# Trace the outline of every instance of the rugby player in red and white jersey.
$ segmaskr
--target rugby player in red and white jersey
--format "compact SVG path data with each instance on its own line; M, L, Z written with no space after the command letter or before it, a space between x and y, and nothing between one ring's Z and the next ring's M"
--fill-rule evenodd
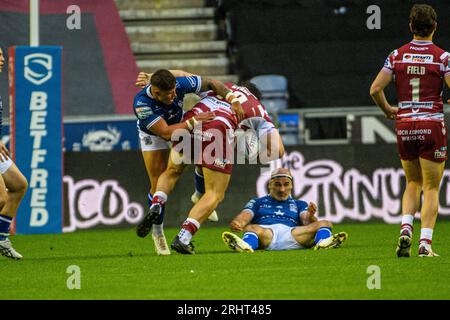
M226 84L232 91L225 98L209 92L189 111L185 114L183 120L186 121L198 114L208 110L214 112L215 118L210 121L194 127L192 133L187 135L182 132L183 141L175 143L170 155L167 169L160 177L150 211L155 215L152 219L157 219L170 193L174 188L177 181L188 163L194 163L203 175L205 188L204 192L198 201L189 212L188 217L184 222L180 231L173 241L171 247L176 251L183 254L195 254L191 239L202 224L223 199L231 177L235 140L234 134L239 125L248 130L252 128L263 142L264 149L268 150L266 161L280 158L284 153L284 149L280 135L270 119L265 109L257 98L259 91L254 84L247 82L241 86ZM243 119L239 122L230 107L229 101L233 100L238 99L245 113ZM196 148L196 142L200 147ZM172 140L176 139L173 134Z
M419 244L419 256L424 257L438 256L431 248L432 238L438 212L439 200L439 188L447 156L447 129L444 120L442 90L445 82L450 88L450 70L449 53L435 45L432 41L437 25L437 16L435 11L430 5L414 5L410 11L409 24L410 29L413 34L413 40L390 54L386 60L385 64L372 84L370 94L375 102L385 114L387 118L396 119L396 127L398 150L407 181L407 185L402 198L402 219L400 235L396 251L398 257L409 257L411 253L411 246L414 214L419 210L421 193L423 190L423 199L421 211L421 230ZM386 99L383 89L395 78L398 101L398 107L391 106Z

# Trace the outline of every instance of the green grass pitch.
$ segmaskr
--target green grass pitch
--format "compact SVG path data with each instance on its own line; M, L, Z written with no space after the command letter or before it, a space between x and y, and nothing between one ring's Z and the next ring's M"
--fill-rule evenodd
M448 273L450 266L450 221L440 221L435 229L433 249L442 256L434 258L421 258L417 257L418 223L415 232L412 258L396 258L395 247L399 226L376 223L343 224L335 226L334 231L348 231L349 238L342 248L322 251L302 250L276 252L260 251L253 254L242 254L230 251L222 242L220 234L228 229L215 227L210 222L201 228L195 239L197 254L193 256L180 255L175 252L170 256L156 256L151 238L139 239L132 230L115 230L81 231L70 234L21 236L12 237L14 247L25 256L22 261L12 261L0 256L0 299L173 299L177 300L192 299L243 299L280 299L284 300L311 299L450 299L450 280ZM67 273L67 268L72 265L79 266L81 274L81 289L69 290L66 283L71 274ZM368 273L368 268L371 264L380 267L380 289L368 289L367 282L372 273ZM178 229L166 229L166 235L170 243Z

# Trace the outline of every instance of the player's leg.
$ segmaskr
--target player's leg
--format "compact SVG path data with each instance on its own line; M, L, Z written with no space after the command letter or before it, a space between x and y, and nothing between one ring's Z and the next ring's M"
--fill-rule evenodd
M194 171L195 181L195 191L193 195L192 193L191 200L195 205L198 202L205 192L204 178L202 170L200 166L196 166ZM216 210L215 210L208 216L208 220L212 221L213 222L217 222L219 219Z
M176 151L172 149L170 155L167 167L165 171L160 175L157 186L156 191L153 198L152 203L151 211L155 218L159 216L161 213L169 196L175 187L177 182L184 170L186 166L183 161L182 155L181 155Z
M165 149L160 149L158 150L150 150L142 151L142 155L148 176L151 185L150 190L147 196L149 204L150 205L157 187L158 180L160 176L166 168L168 154L169 150ZM137 228L137 232L138 236L143 237L147 236L152 228L152 224L154 223L153 229L155 232L160 234L162 232L163 224L163 214L158 221L153 220L149 221L148 217L151 212L148 212L143 221L139 224Z
M205 221L211 212L216 209L219 204L224 198L225 193L228 187L231 175L220 171L213 170L209 168L203 167L202 169L204 174L205 182L205 193L197 204L190 210L189 216L195 219L201 223Z
M271 243L273 238L273 234L272 229L268 228L264 228L258 225L254 224L249 224L244 229L244 234L242 239L236 235L230 232L223 232L222 238L226 245L231 249L235 251L242 252L254 252L254 250L267 248Z
M420 197L422 189L422 180L423 182L419 159L412 160L401 160L402 166L404 170L407 184L402 199L402 218L400 234L396 250L397 257L409 257L411 254L411 245L413 230L413 221L415 213L419 210L420 204Z
M439 189L445 165L445 161L441 162L436 162L424 159L425 158L419 158L421 169L422 167L423 185L423 201L421 211L421 231L419 249L419 256L431 256L435 255L431 249L432 237L438 213L439 199Z
M21 201L26 193L28 186L27 180L26 179L14 163L9 158L7 161L0 164L0 171L3 175L0 179L0 196L2 206L0 212L0 253L5 256L14 259L20 259L23 257L14 250L8 237L11 223L16 214ZM5 172L5 163L7 167Z
M218 205L223 199L229 183L231 175L220 171L218 171L203 167L203 171L205 180L205 193L198 202L194 206L189 213L188 217L183 224L179 233L175 238L172 244L173 249L180 253L187 254L194 254L195 252L191 243L192 238L198 230L203 222L205 221L212 211L216 209Z
M314 247L315 250L322 249L337 248L341 246L342 244L348 237L347 233L343 232L340 232L333 235L331 231L333 226L332 227L332 223L326 220L320 220L310 224L306 226L302 226L296 227L292 229L291 233L293 237L302 247L306 248L310 248Z
M244 231L243 240L249 244L254 250L259 249L265 249L270 246L273 238L273 234L272 229L260 227L259 225L253 224L245 226Z
M151 202L153 199L153 195L156 189L159 177L166 168L166 165L170 147L167 141L159 137L155 136L139 131L140 142L142 154L148 177L150 181L150 191L147 196L149 208L150 211ZM163 230L163 226L164 210L157 221L148 222L148 217L150 213L148 212L141 223L137 227L137 235L144 238L152 229L152 238L154 242L155 248L158 255L169 255L170 251Z

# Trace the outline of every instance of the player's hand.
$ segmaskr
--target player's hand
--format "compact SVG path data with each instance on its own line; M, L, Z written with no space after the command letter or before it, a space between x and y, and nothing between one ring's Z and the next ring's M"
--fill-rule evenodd
M393 107L391 105L385 113L386 118L388 119L395 120L397 118L398 108L399 107Z
M447 103L450 104L450 99L449 100L448 98Z
M240 123L243 119L245 115L245 113L240 102L238 101L234 101L236 102L232 103L232 109L236 115L238 123Z
M235 232L239 232L243 231L243 228L239 222L235 220L231 221L230 225L230 229Z
M310 202L308 207L305 213L302 214L302 219L303 223L307 225L307 224L312 223L310 222L314 220L314 216L317 212L317 206L315 203L311 202Z
M214 119L215 115L215 113L213 112L203 112L201 113L200 113L194 117L195 119L196 120L202 122L207 122Z
M144 72L140 72L137 77L136 82L136 86L143 88L149 84L150 82L150 74Z
M317 212L317 206L314 202L310 202L307 210L309 215L314 216Z
M1 142L0 143L0 156L1 154L0 161L2 162L6 161L10 156L9 152L5 145Z

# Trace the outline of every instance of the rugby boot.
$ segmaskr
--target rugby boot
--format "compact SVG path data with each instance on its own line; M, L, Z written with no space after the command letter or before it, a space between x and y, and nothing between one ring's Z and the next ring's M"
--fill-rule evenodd
M150 233L153 223L160 217L162 210L162 205L158 203L154 203L156 204L152 204L152 205L148 211L147 215L144 218L137 226L136 232L139 237L145 237Z
M23 256L16 251L15 250L12 246L11 241L7 238L4 240L0 241L0 254L11 259L15 260L19 260L23 258Z
M398 257L410 257L411 255L411 244L412 240L410 232L406 229L404 229L400 235L398 241L397 247L396 249L396 253Z
M194 246L191 242L187 245L181 242L181 241L178 236L176 236L173 241L171 245L171 248L177 252L181 254L195 254Z
M342 244L343 242L347 240L348 236L349 235L345 232L340 232L320 241L314 246L314 250L337 248L339 248Z
M249 244L236 235L230 232L223 232L222 234L222 238L225 244L231 249L238 252L246 252L253 253L254 251Z

